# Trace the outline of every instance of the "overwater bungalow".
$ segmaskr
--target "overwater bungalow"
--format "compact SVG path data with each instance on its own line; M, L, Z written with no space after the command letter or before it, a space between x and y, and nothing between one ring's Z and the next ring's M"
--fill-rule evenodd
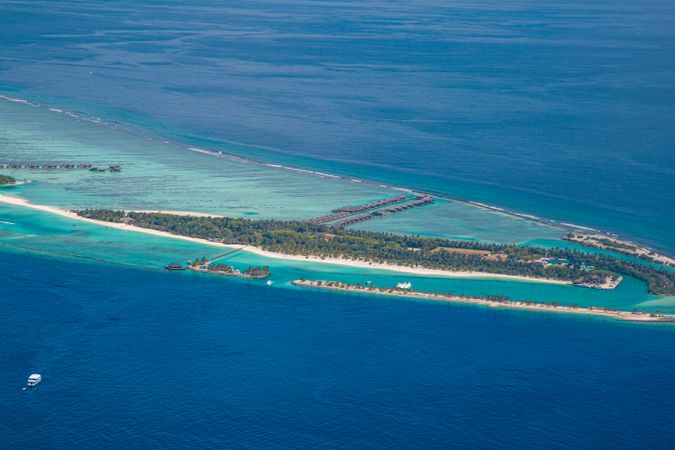
M433 198L424 194L416 194L413 200L400 204L408 198L404 195L385 199L358 206L349 205L335 209L332 214L330 214L310 219L309 222L319 224L332 222L330 226L337 229L375 217L385 217L391 214L402 211L429 204L434 202ZM394 203L400 203L385 209L377 210L371 213L354 216L357 213L364 212L383 207Z

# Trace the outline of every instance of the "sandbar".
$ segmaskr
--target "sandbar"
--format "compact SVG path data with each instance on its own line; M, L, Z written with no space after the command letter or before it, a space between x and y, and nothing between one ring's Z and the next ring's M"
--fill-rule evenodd
M490 308L497 308L522 310L598 316L619 320L635 322L675 322L675 315L669 314L656 314L635 311L631 312L595 307L578 307L555 304L513 300L496 301L485 298L453 295L449 294L415 291L392 288L380 288L372 286L350 285L345 283L315 280L295 280L290 283L300 287L374 295L409 298L486 306Z

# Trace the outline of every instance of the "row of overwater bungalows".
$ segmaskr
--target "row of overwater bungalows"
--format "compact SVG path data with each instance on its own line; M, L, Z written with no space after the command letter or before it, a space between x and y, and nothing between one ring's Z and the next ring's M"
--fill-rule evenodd
M404 195L400 195L398 196L384 199L362 205L352 206L350 205L341 207L333 210L331 214L326 215L310 219L309 222L314 223L325 223L329 222L358 213L382 207L390 204L404 201L407 197Z
M423 206L433 203L434 201L432 197L425 195L418 195L415 200L406 203L375 211L374 212L349 218L335 222L330 225L331 227L340 229L352 224L368 220L376 216L383 217L412 208Z
M96 172L103 172L107 171L116 172L121 172L121 166L116 164L107 166L109 168L96 167L89 163L9 163L5 164L0 164L0 169L13 169L36 170L63 170L84 169Z

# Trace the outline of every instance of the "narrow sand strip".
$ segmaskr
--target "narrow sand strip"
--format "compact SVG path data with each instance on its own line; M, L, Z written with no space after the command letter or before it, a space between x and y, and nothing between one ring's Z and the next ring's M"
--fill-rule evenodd
M637 322L666 322L675 323L675 315L669 314L652 314L645 312L631 312L595 307L572 307L563 305L518 301L519 300L497 301L484 298L461 296L446 294L404 290L352 285L337 282L314 280L295 280L290 283L295 286L319 289L348 292L371 295L389 296L468 304L481 305L490 308L517 309L523 310L600 316L613 319Z
M139 232L152 235L176 239L180 239L198 243L216 246L238 248L243 246L230 246L202 239L177 235L162 231L149 229L126 224L100 221L82 217L70 211L64 210L53 206L33 204L19 197L4 195L0 195L0 203L5 203L15 206L24 207L49 213L75 220L86 222L106 227L129 231Z
M294 255L290 255L267 251L253 246L223 244L204 239L178 235L163 231L155 230L126 224L101 221L82 217L74 213L53 206L33 204L17 196L0 195L0 202L16 206L29 208L57 215L68 218L111 228L142 233L174 239L180 239L197 243L226 248L235 248L264 257L293 261L306 261L325 264L339 265L359 268L384 270L410 274L452 278L490 279L568 285L572 283L567 281L512 275L464 271L452 271L415 267L400 266L389 264L339 258ZM147 211L136 211L203 217L223 217L215 215L183 211Z

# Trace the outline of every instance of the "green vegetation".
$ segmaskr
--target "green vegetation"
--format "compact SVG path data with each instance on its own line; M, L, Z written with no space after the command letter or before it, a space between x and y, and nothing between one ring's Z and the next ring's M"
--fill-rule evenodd
M628 244L619 242L604 238L594 238L600 244L612 249L631 251L637 251L637 246Z
M633 244L594 235L592 236L574 233L569 233L562 238L588 247L605 249L616 252L625 254L637 258L667 266L674 266L669 258L660 257L658 254L647 248L643 248Z
M194 262L192 262L191 266L197 268L203 265L208 263L208 261L205 257L201 257L194 260Z
M257 267L250 266L244 273L247 275L252 278L265 278L270 276L269 266Z
M1 175L0 173L0 186L5 185L15 184L17 182L16 181L13 177L6 175Z
M394 286L390 287L363 286L359 283L351 284L343 282L333 281L315 281L317 287L338 288L347 290L352 289L363 291L373 292L392 293L396 292L412 294L427 294L445 297L456 297L461 299L484 300L492 302L505 304L517 302L527 305L543 305L553 307L563 306L558 302L548 302L536 301L527 299L515 300L508 296L498 295L477 295L475 294L469 295L462 293L435 291L412 291ZM579 309L579 304L563 305L572 308ZM300 283L307 282L303 278ZM610 308L602 308L608 310L614 310Z
M213 263L208 266L208 270L210 271L219 272L230 273L234 273L234 269L233 266L224 264L217 264Z
M235 275L250 278L265 278L270 276L270 271L268 266L259 267L251 266L244 271L243 275L236 271L233 266L219 263L212 263L205 257L195 259L191 266L194 269L199 269L211 272L216 272Z
M595 236L586 236L570 232L562 238L585 245L594 246L603 246L611 249L632 252L638 250L637 246L627 243L617 241L606 238Z
M140 213L106 210L83 210L76 212L81 216L98 220L129 223L141 227L231 244L236 243L258 247L270 251L287 254L322 257L333 257L426 268L456 271L472 271L563 280L594 285L601 283L607 275L621 274L633 276L646 282L650 293L662 295L675 295L675 272L602 254L589 254L569 249L551 249L459 241L455 242L441 239L352 230L337 230L321 225L298 221L252 220L237 218L210 218L151 213ZM489 254L468 254L457 252L433 251L440 247L489 251ZM545 259L567 260L567 264L547 265L541 261Z

